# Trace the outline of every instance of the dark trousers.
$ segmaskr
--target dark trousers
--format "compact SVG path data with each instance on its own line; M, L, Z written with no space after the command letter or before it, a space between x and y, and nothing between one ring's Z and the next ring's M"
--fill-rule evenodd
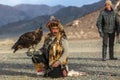
M44 77L58 78L61 77L67 77L63 75L63 71L64 69L67 73L67 70L65 66L60 67L62 66L60 65L57 67L51 67L48 65L48 61L45 57L44 55L37 54L33 55L32 60L32 61L34 64L43 63L45 66L45 72ZM63 67L63 68L62 69L62 67Z
M102 57L104 59L106 58L106 53L107 53L107 43L109 45L109 57L110 59L114 57L114 40L115 40L115 33L104 33L104 36L103 36ZM109 44L108 43L109 43Z

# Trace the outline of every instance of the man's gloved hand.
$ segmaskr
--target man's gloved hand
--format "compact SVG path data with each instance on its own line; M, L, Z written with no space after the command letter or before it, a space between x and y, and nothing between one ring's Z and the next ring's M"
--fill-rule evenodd
M100 37L104 37L104 33L103 33L102 29L99 29L99 31Z
M119 36L119 32L117 30L116 35L117 36Z
M104 37L104 33L102 32L98 33L100 34L100 37Z

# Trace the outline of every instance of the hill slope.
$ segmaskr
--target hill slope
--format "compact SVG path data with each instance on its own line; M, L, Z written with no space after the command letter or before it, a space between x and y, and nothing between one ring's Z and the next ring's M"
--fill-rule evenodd
M78 19L73 21L74 22L71 22L65 25L67 27L65 29L67 33L69 39L93 39L100 38L97 30L96 23L100 10L96 10L98 11L93 12Z

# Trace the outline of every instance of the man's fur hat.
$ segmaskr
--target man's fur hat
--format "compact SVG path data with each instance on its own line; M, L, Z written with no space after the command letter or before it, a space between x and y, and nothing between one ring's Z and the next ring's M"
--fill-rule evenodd
M47 28L51 29L51 27L56 26L61 30L59 31L63 31L63 27L60 22L60 20L56 20L54 16L51 16L50 20L51 21L47 22L46 27L49 27Z

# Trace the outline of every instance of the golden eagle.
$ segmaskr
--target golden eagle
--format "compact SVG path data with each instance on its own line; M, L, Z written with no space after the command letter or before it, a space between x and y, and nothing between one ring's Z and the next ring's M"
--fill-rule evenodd
M40 28L32 32L28 32L23 34L24 35L21 35L17 41L12 47L12 49L14 49L13 53L15 53L17 50L25 48L28 48L28 52L31 50L29 49L34 49L34 51L37 45L41 40L43 35L42 27L40 27Z

